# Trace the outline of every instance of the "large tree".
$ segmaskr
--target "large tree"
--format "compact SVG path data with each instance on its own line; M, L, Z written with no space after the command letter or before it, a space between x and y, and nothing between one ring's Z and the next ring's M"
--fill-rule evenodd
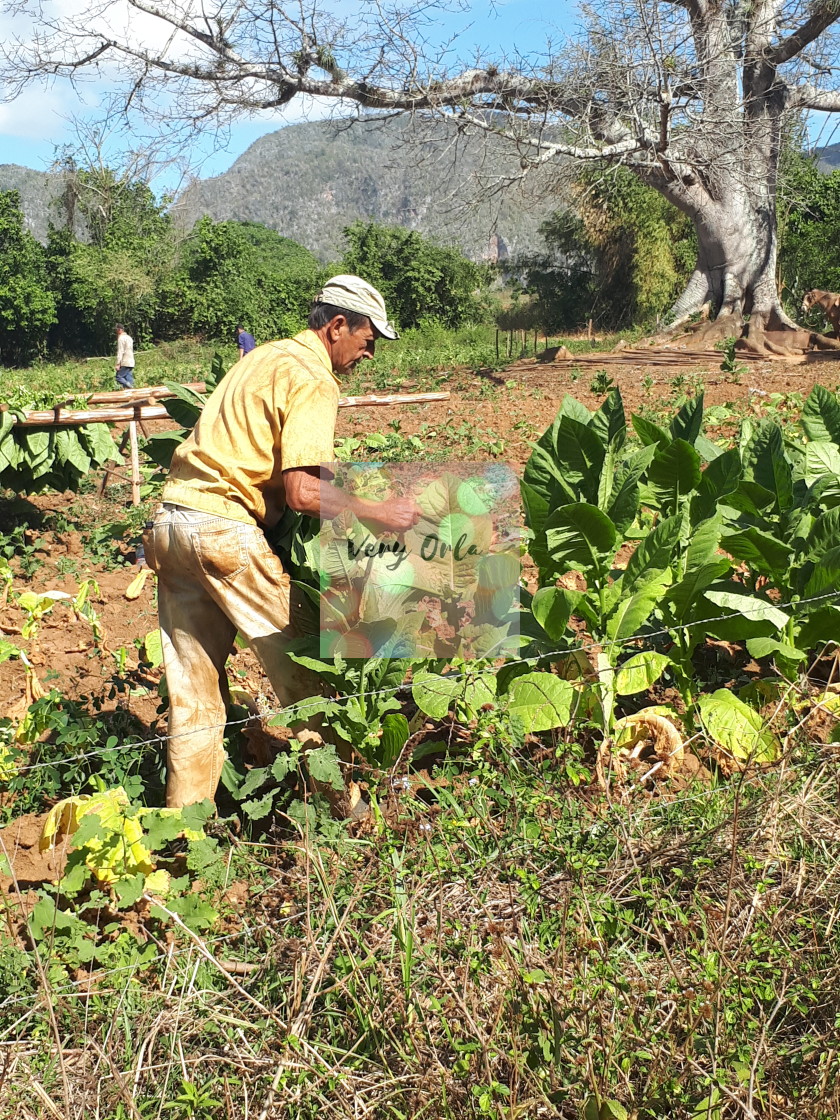
M726 333L735 333L748 313L750 344L763 347L765 330L793 327L780 304L775 277L777 172L786 118L812 109L840 113L840 93L833 85L839 0L603 0L598 12L584 7L582 30L575 40L541 60L451 65L450 53L429 54L436 0L417 0L387 8L376 2L354 5L350 20L335 15L348 7L301 0L292 8L256 0L127 0L138 20L125 19L126 0L102 0L82 16L50 18L40 0L7 0L11 11L29 11L37 29L34 39L6 48L4 77L12 93L33 78L105 70L125 83L125 104L195 126L283 106L298 94L336 99L372 110L445 114L459 126L499 132L519 148L523 175L536 166L569 158L623 164L688 215L696 226L699 247L696 268L670 316L675 324L710 309L717 312Z

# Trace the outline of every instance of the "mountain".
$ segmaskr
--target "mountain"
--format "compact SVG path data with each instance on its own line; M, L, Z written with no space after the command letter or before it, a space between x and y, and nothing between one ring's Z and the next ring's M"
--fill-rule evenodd
M817 165L820 171L828 173L840 168L840 143L835 143L816 150L815 154L818 156Z
M561 202L550 190L554 172L531 173L524 185L516 185L521 174L519 158L495 136L465 138L445 124L399 119L370 119L352 122L330 121L290 125L259 139L221 176L192 182L173 204L173 219L187 228L205 214L216 220L257 221L302 244L324 261L341 256L341 229L359 219L416 229L444 244L455 245L473 259L502 260L523 251L532 251L541 243L537 227Z
M41 243L46 242L49 223L59 226L67 220L61 201L63 184L60 176L12 164L0 164L0 191L16 190L20 193L25 226Z

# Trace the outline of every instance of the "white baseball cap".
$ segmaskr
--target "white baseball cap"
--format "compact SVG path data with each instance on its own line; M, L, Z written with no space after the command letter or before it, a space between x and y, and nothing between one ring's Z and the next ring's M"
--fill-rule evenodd
M378 290L366 281L355 275L344 274L330 278L315 298L315 302L330 305L367 316L380 336L393 341L400 336L388 320L384 298Z

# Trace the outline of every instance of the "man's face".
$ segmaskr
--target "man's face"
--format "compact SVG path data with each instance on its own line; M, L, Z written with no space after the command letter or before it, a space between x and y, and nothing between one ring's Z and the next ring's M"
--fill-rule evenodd
M329 329L331 345L330 355L334 372L339 375L345 375L351 372L361 360L374 357L376 333L370 323L351 333L344 318L340 315L330 323Z

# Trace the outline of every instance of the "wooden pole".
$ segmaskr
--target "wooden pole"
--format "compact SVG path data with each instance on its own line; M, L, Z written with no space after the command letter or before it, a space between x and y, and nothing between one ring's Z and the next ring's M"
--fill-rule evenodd
M98 493L100 497L104 496L110 477L119 473L116 470L109 467L106 467L99 489ZM118 449L120 455L124 454L129 437L129 432L123 432Z
M25 419L15 421L15 426L33 426L46 427L83 425L89 423L170 419L169 414L163 405L139 405L132 408L104 408L84 410L34 410L27 413ZM416 403L428 403L447 400L451 397L448 391L424 393L383 395L376 394L339 398L338 407L375 407Z
M141 477L139 459L139 446L137 432L137 421L132 419L129 423L130 459L131 469L132 505L136 507L140 504L140 493Z

